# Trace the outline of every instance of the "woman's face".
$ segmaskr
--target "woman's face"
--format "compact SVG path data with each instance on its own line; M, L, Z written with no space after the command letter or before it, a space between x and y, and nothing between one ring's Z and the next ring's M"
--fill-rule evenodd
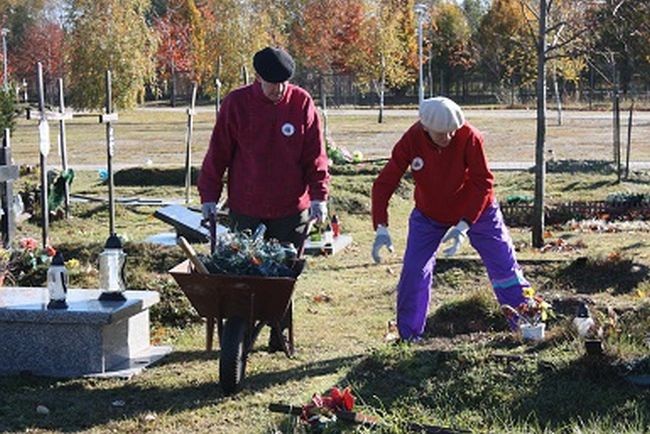
M268 82L263 79L257 74L257 79L261 84L262 90L265 96L270 100L275 103L281 100L287 87L288 81L278 83L274 83Z
M444 147L448 146L451 140L454 136L457 130L449 132L440 132L432 130L428 128L422 124L423 129L425 130L435 144L440 147Z

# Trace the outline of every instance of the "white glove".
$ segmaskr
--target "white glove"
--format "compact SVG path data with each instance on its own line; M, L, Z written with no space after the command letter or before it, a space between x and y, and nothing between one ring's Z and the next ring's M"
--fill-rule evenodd
M452 240L453 244L449 247L442 251L447 256L452 256L457 252L465 238L467 238L467 233L469 229L469 225L465 220L460 220L456 225L449 229L443 238L441 243L445 243L448 241Z
M311 201L309 215L310 213L310 218L316 219L318 223L324 223L326 220L328 215L327 202L325 201L320 201L315 200Z
M372 256L375 263L381 263L381 258L379 254L381 247L386 247L390 253L394 252L394 249L388 228L382 225L378 225L377 227L375 239L372 249Z
M206 202L202 204L202 215L204 219L209 219L210 215L214 215L216 218L218 207L217 209L217 204L214 202Z

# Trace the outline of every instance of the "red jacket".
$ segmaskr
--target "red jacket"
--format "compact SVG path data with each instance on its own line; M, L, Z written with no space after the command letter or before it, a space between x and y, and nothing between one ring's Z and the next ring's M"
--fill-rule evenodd
M372 214L374 228L379 224L388 225L388 203L406 169L410 166L415 185L415 207L429 218L444 224L455 224L462 218L473 224L486 207L494 200L493 175L489 168L483 147L483 139L478 130L466 122L456 133L447 147L436 146L420 124L416 122L406 132L393 148L391 158L374 182L372 192Z
M257 218L270 219L286 217L300 212L309 207L310 200L327 200L329 177L326 152L322 137L320 123L313 101L309 94L299 87L288 84L284 96L278 103L274 103L263 94L260 83L256 81L251 85L234 90L223 101L198 180L198 188L202 202L218 202L222 191L224 172L228 168L228 195L229 207L235 212Z

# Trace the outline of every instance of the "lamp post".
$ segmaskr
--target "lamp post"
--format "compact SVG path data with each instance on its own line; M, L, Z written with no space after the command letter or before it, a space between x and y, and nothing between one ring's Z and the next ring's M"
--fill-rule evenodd
M8 88L7 65L7 50L6 37L10 30L6 28L2 28L1 32L2 36L3 56L3 85L5 92Z
M423 24L426 19L427 5L421 3L417 3L414 7L415 12L417 16L418 24L418 48L419 70L418 98L418 105L422 105L421 104L424 98L423 68L423 29L422 31Z

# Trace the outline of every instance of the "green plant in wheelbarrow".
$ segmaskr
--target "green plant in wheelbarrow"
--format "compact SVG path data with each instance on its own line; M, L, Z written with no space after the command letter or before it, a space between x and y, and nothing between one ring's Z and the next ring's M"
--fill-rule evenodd
M197 255L181 236L179 240L190 259L174 267L170 272L199 314L207 319L206 338L206 348L211 351L215 323L217 327L220 346L219 369L220 384L225 394L233 394L240 390L244 380L247 357L264 325L272 325L272 333L281 334L280 321L287 321L288 337L278 336L283 352L289 357L293 354L294 349L292 296L296 280L304 267L304 260L300 258L300 254L293 246L283 245L272 239L264 240L264 228L261 224L256 231L228 232L217 237L212 255Z

